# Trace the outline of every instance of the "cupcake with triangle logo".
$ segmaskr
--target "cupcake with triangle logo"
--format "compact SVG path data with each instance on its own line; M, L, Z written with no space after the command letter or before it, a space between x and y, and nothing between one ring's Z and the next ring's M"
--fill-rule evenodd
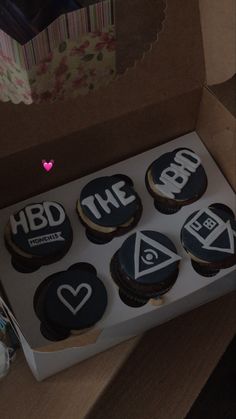
M168 292L173 286L177 280L179 269L179 263L181 258L177 253L176 247L169 238L160 232L147 230L149 231L139 231L133 234L125 240L120 249L116 252L111 261L110 268L112 278L118 287L121 300L126 304L132 307L140 307L144 305L151 299L157 299Z

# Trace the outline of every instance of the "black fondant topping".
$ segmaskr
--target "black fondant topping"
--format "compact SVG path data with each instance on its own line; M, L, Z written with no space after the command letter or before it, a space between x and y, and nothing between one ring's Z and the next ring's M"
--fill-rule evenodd
M80 197L80 204L84 213L89 220L98 225L106 227L117 227L131 220L140 206L140 200L133 187L132 182L127 176L119 175L108 177L101 177L92 181L85 186L82 191Z
M63 207L59 204L55 202L45 202L29 205L17 213L10 217L10 223L11 239L20 251L22 251L30 255L41 258L53 256L63 253L64 249L66 250L72 241L73 234L70 222Z
M149 284L157 284L163 282L173 276L177 271L180 258L173 243L164 235L158 232L152 231L141 231L130 236L123 244L118 253L119 263L123 272L132 280L138 283Z
M182 244L189 253L205 262L214 263L220 262L223 263L232 258L232 265L234 257L236 263L236 223L235 219L232 219L232 213L228 211L227 212L219 207L209 206L211 207L194 212L186 221L181 232L181 236Z
M201 163L200 159L192 150L181 148L164 154L155 161L151 166L151 173L155 186L156 184L157 195L159 191L165 198L181 201L188 201L195 200L203 194L206 188L207 183L207 179L205 171Z

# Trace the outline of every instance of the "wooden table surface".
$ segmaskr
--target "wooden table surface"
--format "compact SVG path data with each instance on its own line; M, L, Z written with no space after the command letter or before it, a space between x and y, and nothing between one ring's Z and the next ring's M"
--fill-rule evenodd
M117 419L183 419L186 415L235 333L236 329L236 293L232 293L173 320L145 334L142 338L129 341L54 376L41 383L36 382L28 368L21 352L17 357L8 376L0 384L0 419L85 419L104 419L108 418Z

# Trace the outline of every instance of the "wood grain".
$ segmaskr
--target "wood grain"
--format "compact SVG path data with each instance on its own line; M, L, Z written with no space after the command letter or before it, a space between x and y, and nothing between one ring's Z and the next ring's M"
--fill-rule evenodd
M134 64L139 65L139 60L142 59L146 52L150 50L153 43L157 41L158 35L164 29L164 25L166 4L166 0L116 0L115 7L116 35L116 69L118 74L123 74L127 69L132 67Z
M153 330L145 335L138 344L138 339L131 340L78 365L71 368L41 383L35 381L24 361L23 355L19 354L9 374L0 384L0 419L110 419L112 411L112 419L180 419L184 418L236 331L235 314L236 292L193 311Z
M236 292L195 310L153 330L145 335L130 357L126 362L113 382L94 407L87 419L102 419L110 417L112 411L112 419L183 419L201 390L235 333L236 329Z
M83 419L109 383L113 376L117 372L137 343L139 338L136 338L119 345L84 362L77 365L42 382L38 383L32 375L28 367L24 358L23 353L19 352L8 376L2 381L0 381L0 419Z

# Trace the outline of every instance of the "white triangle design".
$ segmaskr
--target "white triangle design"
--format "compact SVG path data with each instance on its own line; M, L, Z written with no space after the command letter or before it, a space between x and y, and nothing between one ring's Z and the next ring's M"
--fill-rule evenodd
M231 226L230 221L225 222L213 212L209 208L201 210L186 224L184 228L190 232L190 234L194 236L198 241L202 243L204 249L211 250L215 250L223 253L227 253L234 254L235 249L234 242L234 237L235 233ZM194 222L203 214L207 215L214 220L215 220L218 225L214 230L205 240L193 227ZM230 247L228 248L219 248L210 245L227 229L229 239Z
M230 222L229 221L225 223L217 228L215 232L215 236L211 235L210 240L206 240L205 244L204 244L203 248L209 250L215 250L221 252L227 253L234 254L234 243L233 230L232 230ZM227 229L230 246L229 248L221 248L210 245Z
M138 279L139 277L147 275L156 271L158 271L171 264L177 261L181 260L181 257L156 241L147 236L140 232L137 232L136 235L135 244L134 257L135 279ZM161 263L150 268L140 272L139 268L140 256L141 241L143 241L151 246L156 249L162 252L166 255L169 256L169 259Z

